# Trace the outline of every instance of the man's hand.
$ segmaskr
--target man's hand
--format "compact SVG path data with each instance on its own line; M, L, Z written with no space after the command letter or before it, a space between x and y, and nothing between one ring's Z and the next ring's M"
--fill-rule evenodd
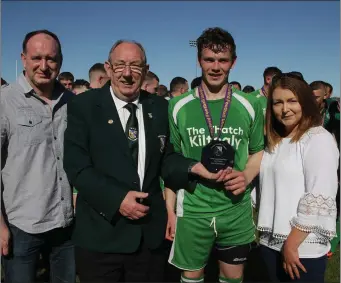
M149 207L141 204L136 201L136 199L143 199L148 197L148 193L139 192L135 191L129 191L128 193L122 202L119 211L122 215L128 218L128 219L135 220L139 219L143 217L148 213L149 209Z
M176 215L174 211L169 211L168 214L168 219L166 231L166 236L164 237L168 240L172 241L174 240L175 232L176 219Z
M195 174L201 177L202 178L207 179L212 181L221 182L224 180L227 173L232 169L228 168L223 170L221 170L216 173L209 172L203 165L202 163L198 162L198 163L194 165L191 169L191 173Z
M4 256L8 255L9 253L9 248L10 236L10 232L8 227L5 223L1 223L0 228L0 235L1 243L0 241L1 247L1 255Z
M241 193L245 192L248 183L245 176L244 172L237 171L235 170L231 170L230 172L225 175L224 182L225 189L232 192L232 194L237 195L241 194Z

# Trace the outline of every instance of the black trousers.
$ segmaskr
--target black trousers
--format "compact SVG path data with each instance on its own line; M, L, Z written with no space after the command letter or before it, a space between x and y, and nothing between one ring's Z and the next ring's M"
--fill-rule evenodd
M164 282L164 272L168 257L168 250L166 244L155 250L149 250L142 241L139 248L136 252L129 254L105 253L90 251L76 246L75 254L76 262L76 269L81 282L101 283L108 282Z
M300 279L291 280L289 276L285 272L283 268L282 262L282 257L280 252L271 249L267 247L261 245L260 248L261 255L267 267L268 275L272 283L273 282L307 282L323 283L326 269L327 261L327 257L323 256L319 258L300 258L301 262L306 269L308 273L305 273L299 269L300 273Z

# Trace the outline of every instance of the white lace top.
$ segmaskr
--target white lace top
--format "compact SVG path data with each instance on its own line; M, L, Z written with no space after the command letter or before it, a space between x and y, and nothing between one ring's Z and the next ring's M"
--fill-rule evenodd
M289 138L284 138L271 154L266 150L261 163L260 178L260 203L257 229L261 231L260 244L279 251L290 232L292 226L300 230L311 233L299 247L299 257L304 258L313 258L322 256L328 252L330 248L329 240L335 236L336 224L336 214L337 210L335 201L338 185L337 175L339 154L336 143L331 134L322 127L315 127L306 132L298 143L291 143Z

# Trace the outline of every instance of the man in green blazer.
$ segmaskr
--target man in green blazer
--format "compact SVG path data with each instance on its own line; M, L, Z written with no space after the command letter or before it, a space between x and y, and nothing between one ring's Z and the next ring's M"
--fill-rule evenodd
M161 249L165 236L167 215L159 180L160 176L164 179L167 186L174 188L185 188L192 185L196 176L218 181L222 180L225 171L221 171L216 174L209 173L201 163L191 159L187 159L173 151L172 145L169 141L169 131L167 111L168 103L162 98L148 93L140 89L148 68L145 51L139 43L127 41L117 41L111 49L105 67L111 80L101 89L93 89L75 98L68 104L67 127L64 146L64 167L70 181L78 190L76 209L76 220L73 238L76 248L76 266L81 282L115 282L123 279L128 282L149 281L162 281L165 258Z

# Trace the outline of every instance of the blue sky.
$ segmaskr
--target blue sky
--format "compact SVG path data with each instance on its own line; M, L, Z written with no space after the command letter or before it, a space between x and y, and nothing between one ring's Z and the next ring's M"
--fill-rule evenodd
M236 40L238 61L230 76L230 81L237 80L244 86L248 84L258 88L262 85L262 73L267 66L277 66L284 71L301 71L308 82L315 80L326 80L334 86L334 95L340 95L340 1L284 2L259 1L249 2L178 1L174 2L140 1L111 1L102 2L96 1L62 1L58 2L48 1L26 2L6 1L1 3L2 21L2 77L10 82L15 80L15 66L18 59L18 71L22 70L20 56L22 41L26 33L38 29L49 29L58 35L61 41L64 57L62 71L70 71L78 78L88 79L88 70L95 62L104 62L113 43L119 39L132 39L141 42L146 49L150 70L158 75L161 83L168 87L172 77L183 76L190 82L196 75L196 49L189 46L189 40L195 40L208 27L219 26L229 31ZM201 70L197 68L198 76Z

